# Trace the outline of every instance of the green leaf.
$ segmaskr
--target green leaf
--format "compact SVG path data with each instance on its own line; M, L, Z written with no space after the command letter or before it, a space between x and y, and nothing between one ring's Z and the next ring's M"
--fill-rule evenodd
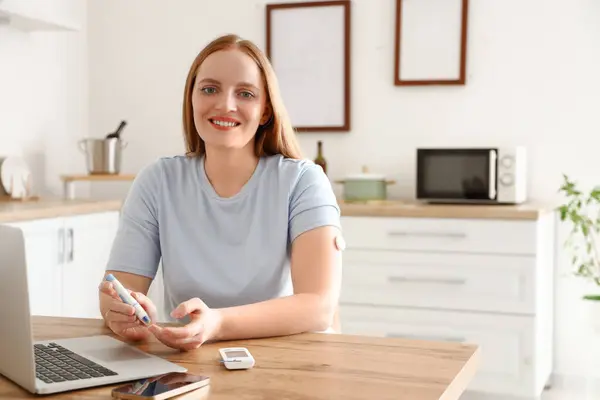
M584 294L583 299L587 300L596 301L600 301L600 295L585 295Z
M581 225L581 227L583 235L587 237L589 233L589 229L587 225L583 224L585 225Z
M563 244L564 248L570 250L571 262L574 274L590 280L600 287L600 277L597 277L598 265L600 261L596 259L595 246L600 246L600 242L596 244L597 236L592 233L600 233L600 212L594 211L596 205L600 205L600 185L585 193L567 174L563 173L559 190L566 198L565 202L556 208L561 220L567 223L570 231ZM600 300L600 294L596 295L589 295L587 299Z
M563 222L566 218L568 211L568 207L565 205L559 206L560 218Z

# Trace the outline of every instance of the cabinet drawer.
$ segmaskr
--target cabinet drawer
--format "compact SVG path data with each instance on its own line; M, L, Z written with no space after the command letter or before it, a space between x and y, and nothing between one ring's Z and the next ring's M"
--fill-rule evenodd
M528 254L536 254L536 221L455 219L448 219L384 217L342 217L342 225L348 248L353 249L412 250L423 250L449 252Z
M399 306L528 314L535 315L535 258L526 256L426 253L386 251L348 250L344 253L341 303ZM549 269L548 274L554 273Z
M516 393L533 396L535 391L534 378L534 318L524 316L507 316L465 313L369 307L342 306L340 310L342 333L371 336L439 341L453 341L479 345L481 350L481 362L476 375L468 389L501 393Z

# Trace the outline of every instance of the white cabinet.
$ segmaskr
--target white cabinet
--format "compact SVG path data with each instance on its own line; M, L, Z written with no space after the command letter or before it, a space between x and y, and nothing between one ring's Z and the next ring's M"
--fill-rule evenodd
M494 393L523 393L533 382L536 369L535 351L534 320L528 317L482 313L465 313L448 310L444 311L431 309L389 308L358 306L349 307L343 306L341 310L344 334L357 334L384 337L402 338L422 340L447 341L478 344L481 349L481 360L478 373L468 389Z
M99 309L98 286L104 275L110 252L118 227L118 213L110 213L92 214L66 218L64 226L65 238L65 259L62 269L63 290L62 295L62 315L70 317L95 318L102 318Z
M60 316L62 304L62 277L60 273L63 258L61 254L62 244L62 233L63 219L46 219L8 224L21 228L24 234L25 242L30 305L32 315Z
M72 31L79 30L78 11L81 6L76 0L0 0L0 18L16 28L27 31L48 30L67 30Z
M341 300L346 303L373 304L393 306L440 308L475 311L502 312L531 315L535 313L535 292L529 290L535 283L535 269L531 257L523 256L502 257L479 254L456 253L450 255L438 252L425 253L419 252L391 252L348 249L344 256L343 290Z
M8 224L21 228L24 232L30 294L31 314L36 315L95 318L99 318L98 286L106 269L107 259L118 228L119 213L117 211L58 218L19 222Z
M347 244L344 256L344 268L340 312L343 333L430 340L453 341L478 344L483 352L480 367L468 390L507 395L530 397L538 396L546 384L552 371L554 246L555 218L554 214L546 214L535 220L513 220L342 216L342 225Z
M423 251L428 252L502 254L512 255L517 254L524 254L535 255L537 246L536 239L537 224L528 220L498 220L439 218L413 218L343 217L346 240L353 248L375 250Z

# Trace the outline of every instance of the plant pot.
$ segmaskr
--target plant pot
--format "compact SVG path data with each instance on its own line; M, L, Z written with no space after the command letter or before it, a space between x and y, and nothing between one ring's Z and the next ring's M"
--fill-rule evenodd
M584 302L585 312L588 324L594 333L600 334L600 297L594 295L592 299L587 296L583 300Z
M368 173L367 168L363 166L363 173L357 175L349 176L342 180L338 180L334 182L343 185L343 200L349 202L362 202L387 199L387 186L396 182L388 180L382 175Z

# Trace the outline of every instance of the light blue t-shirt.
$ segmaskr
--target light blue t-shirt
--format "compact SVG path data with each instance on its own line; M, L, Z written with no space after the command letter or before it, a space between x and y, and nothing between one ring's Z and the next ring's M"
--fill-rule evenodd
M122 271L154 278L161 258L164 282L165 316L180 303L197 296L213 309L257 302L293 294L290 270L291 242L302 233L326 225L340 227L340 211L330 182L322 169L311 161L287 159L280 155L261 157L252 176L239 193L229 198L220 197L213 188L205 174L203 157L178 156L162 158L143 169L135 179L122 208L120 223L107 266L108 270Z

